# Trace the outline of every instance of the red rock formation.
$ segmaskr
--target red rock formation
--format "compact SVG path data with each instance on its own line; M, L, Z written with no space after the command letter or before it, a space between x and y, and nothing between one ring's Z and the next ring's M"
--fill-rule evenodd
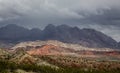
M116 51L108 51L110 52L106 52L103 54L112 56L116 55L120 55L120 52Z
M26 51L31 55L62 55L62 53L68 52L69 54L70 51L64 48L55 46L53 45L44 45L40 48L33 49L29 51Z

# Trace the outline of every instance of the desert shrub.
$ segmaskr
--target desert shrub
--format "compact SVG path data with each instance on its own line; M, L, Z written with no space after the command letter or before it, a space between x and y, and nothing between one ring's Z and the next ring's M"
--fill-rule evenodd
M78 68L66 67L62 67L56 68L58 69L48 66L39 66L35 64L17 64L12 62L6 61L2 60L4 61L0 61L0 73L11 73L9 72L14 73L15 70L19 69L24 70L30 72L28 71L32 71L38 73L120 73L120 69L118 68L119 69L105 70L101 70L87 69L88 68L84 69Z

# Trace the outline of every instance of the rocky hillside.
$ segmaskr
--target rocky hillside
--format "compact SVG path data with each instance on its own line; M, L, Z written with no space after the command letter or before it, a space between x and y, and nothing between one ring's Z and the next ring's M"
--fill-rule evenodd
M66 73L79 73L83 72L87 73L86 71L88 70L88 73L92 72L95 73L98 71L102 71L105 73L105 71L109 71L108 73L112 72L119 73L120 67L120 50L118 49L100 48L90 48L84 47L78 44L73 44L60 42L58 41L51 40L49 41L36 41L22 42L11 48L10 50L0 49L0 73L5 73L3 72L10 73L26 73L24 72L31 73L29 72L34 73L57 73L61 72ZM98 72L101 73L103 72ZM95 72L93 72L94 70ZM84 71L81 71L82 70ZM116 72L117 71L119 72Z
M6 50L2 49L0 49L0 60L2 60L8 58L9 54L10 53Z
M77 51L82 50L88 50L101 51L109 51L113 50L113 49L107 48L91 48L85 47L79 44L77 44L65 43L55 40L41 41L37 40L39 41L34 41L22 42L17 44L13 47L10 49L14 49L13 50L17 48L24 48L25 50L29 50L35 48L37 48L38 46L38 48L44 45L52 45L66 48L71 48ZM114 49L114 50L118 50L116 49Z
M59 55L70 56L74 56L81 57L79 56L92 57L99 57L104 56L102 57L107 56L105 57L110 56L110 57L115 56L117 58L119 58L120 52L120 50L118 49L102 48L90 48L84 47L78 44L72 44L60 42L58 41L51 40L49 41L35 41L23 42L18 44L12 48L10 49L15 50L21 48L25 50L25 52L26 50L28 54L33 55L41 56L46 55L52 55L56 56Z
M57 46L51 45L44 45L38 48L33 49L27 52L31 55L44 55L42 56L47 55L69 55L75 52L74 51L74 50L67 48Z

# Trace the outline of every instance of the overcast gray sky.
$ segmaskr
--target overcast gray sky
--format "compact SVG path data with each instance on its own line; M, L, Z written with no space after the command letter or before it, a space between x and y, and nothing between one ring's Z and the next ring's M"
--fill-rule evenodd
M60 25L61 24L67 24L71 26L77 26L81 28L93 28L103 32L104 33L112 37L118 41L120 41L120 0L0 0L0 26L3 26L7 24L12 24L12 23L27 27L31 28L36 27L43 28L48 24Z

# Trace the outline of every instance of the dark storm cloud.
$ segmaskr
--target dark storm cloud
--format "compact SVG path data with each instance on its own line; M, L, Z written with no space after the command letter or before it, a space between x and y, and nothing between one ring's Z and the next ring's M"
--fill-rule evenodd
M99 15L91 15L87 17L84 19L83 18L83 22L85 20L89 22L89 23L92 22L101 24L106 25L111 25L120 26L119 24L120 18L120 10L118 9L111 9L109 10L103 10L103 13Z
M72 26L77 26L81 28L84 27L94 28L95 29L100 30L105 33L111 36L118 41L119 39L120 41L119 35L120 37L120 4L120 0L0 0L0 26L13 23L16 24L31 28L34 27L44 28L47 24L51 24L50 23L58 25L59 24L68 24ZM112 31L109 31L110 30Z

